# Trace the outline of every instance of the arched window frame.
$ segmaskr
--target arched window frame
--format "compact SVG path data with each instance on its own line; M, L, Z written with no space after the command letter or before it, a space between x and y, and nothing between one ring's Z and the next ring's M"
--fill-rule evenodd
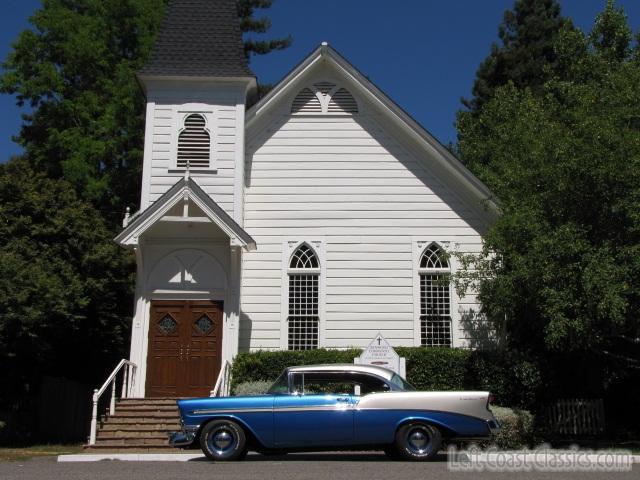
M325 260L326 256L324 239L316 239L312 240L302 239L292 239L283 242L282 270L281 320L280 348L284 350L289 350L289 282L292 275L318 275L318 335L317 348L323 348L325 345L325 314L326 282L326 264ZM291 262L292 256L301 245L305 245L313 250L319 263L318 268L291 268Z
M209 163L208 167L190 167L189 170L197 172L202 171L210 173L216 173L217 169L215 150L216 141L215 132L217 131L216 118L211 107L203 104L194 103L192 104L186 104L173 108L174 125L172 130L171 151L171 163L170 172L183 172L187 169L183 166L178 166L178 147L180 135L185 129L185 121L189 116L194 114L202 116L205 120L205 130L209 135L210 142L209 147Z
M352 89L333 79L326 78L317 79L310 83L304 85L299 88L289 103L289 113L296 116L309 115L313 116L324 115L347 116L355 116L361 114L361 105L356 96L352 94ZM316 96L320 103L321 108L321 112L293 112L293 105L299 94L306 89L311 90ZM356 112L329 112L329 105L334 94L343 89L352 97L356 107ZM321 84L325 85L328 84L334 85L324 93L316 86Z
M414 239L413 243L414 273L414 346L425 346L422 341L422 293L421 284L424 275L450 275L455 271L455 267L453 257L449 254L451 242L447 241L427 241ZM458 300L451 282L449 281L446 287L449 301L450 340L449 347L454 347L458 346L458 331L457 306ZM429 267L425 268L421 267L421 261L426 251L433 246L439 248L447 257L447 266L437 268Z

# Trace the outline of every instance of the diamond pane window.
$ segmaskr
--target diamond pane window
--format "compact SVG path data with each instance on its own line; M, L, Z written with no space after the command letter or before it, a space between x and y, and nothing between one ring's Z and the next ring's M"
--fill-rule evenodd
M174 333L177 330L178 324L177 322L171 315L167 314L158 322L158 327L163 333L168 334Z
M206 314L203 314L195 323L196 327L204 334L210 332L213 327L214 323Z

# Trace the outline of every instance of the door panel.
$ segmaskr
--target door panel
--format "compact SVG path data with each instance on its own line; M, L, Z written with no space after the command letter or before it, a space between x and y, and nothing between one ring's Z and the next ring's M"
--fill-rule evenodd
M311 394L309 395L290 395L276 396L274 402L274 431L275 443L277 447L306 447L344 445L352 444L354 440L353 421L353 397L349 395L319 394Z
M149 334L149 343L146 392L146 397L163 396L174 397L197 396L207 396L214 385L220 370L221 359L223 309L222 302L202 301L154 301L151 306Z

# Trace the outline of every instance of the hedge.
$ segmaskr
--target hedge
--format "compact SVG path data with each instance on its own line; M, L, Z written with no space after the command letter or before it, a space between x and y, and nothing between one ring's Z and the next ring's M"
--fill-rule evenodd
M495 397L498 404L521 408L534 408L541 384L540 372L536 362L519 353L490 350L471 351L462 349L441 348L399 347L395 349L399 355L406 358L407 366L407 380L420 390L489 390ZM232 369L232 390L240 383L260 381L273 382L285 368L289 366L328 363L353 363L353 359L361 354L361 349L336 350L316 349L301 351L261 351L241 353L235 358Z

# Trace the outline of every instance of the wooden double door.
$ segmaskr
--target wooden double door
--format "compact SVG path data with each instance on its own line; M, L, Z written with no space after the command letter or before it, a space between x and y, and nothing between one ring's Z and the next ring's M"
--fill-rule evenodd
M146 397L185 397L208 396L213 388L221 367L221 356L223 325L223 303L211 301L153 301L151 305L147 360Z

